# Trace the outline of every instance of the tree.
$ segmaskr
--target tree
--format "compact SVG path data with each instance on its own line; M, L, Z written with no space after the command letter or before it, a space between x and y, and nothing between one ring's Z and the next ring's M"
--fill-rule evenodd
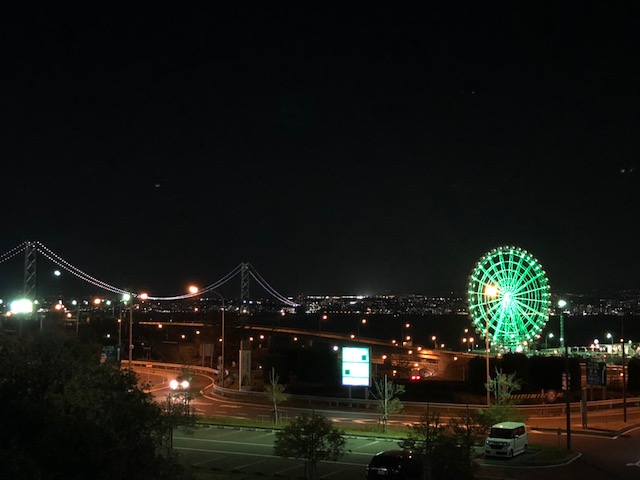
M174 430L178 427L191 427L195 426L196 420L196 416L191 408L191 402L192 398L189 390L177 390L168 394L165 399L160 405L163 414L166 445L168 454L171 455L173 451L173 442Z
M421 417L419 422L411 426L411 430L408 437L400 442L400 447L412 450L423 463L426 480L469 480L475 478L476 465L473 446L476 436L470 432L465 432L464 428L472 428L473 421L468 415L460 421L452 421L448 424L441 422L438 414L430 414L428 410Z
M381 423L383 428L383 432L386 432L388 421L389 414L397 413L403 409L403 405L397 397L405 392L405 387L402 385L396 385L393 381L389 381L387 375L385 374L383 379L374 379L375 392L371 392L372 396L377 400L377 408L381 415Z
M314 479L318 478L317 464L321 461L336 461L346 453L346 441L341 430L333 426L331 421L323 416L313 413L311 414L304 414L300 416L282 430L276 433L276 438L274 444L274 454L278 456L295 458L304 460L304 477L308 479Z
M189 477L173 455L166 455L163 446L165 419L159 406L153 402L153 397L137 388L137 378L133 372L124 372L112 365L100 363L100 347L73 342L65 344L59 339L38 335L33 340L17 342L8 337L0 337L0 423L3 433L0 439L0 477L15 480L64 478L70 480L90 478L100 480L120 480L183 479Z
M279 376L275 372L275 368L272 367L269 376L269 384L265 386L265 390L273 406L273 415L272 417L275 424L279 421L279 415L278 404L288 399L288 394L284 393L285 386L279 383Z
M505 421L526 421L526 415L515 408L515 402L512 397L512 392L519 390L521 387L521 381L516 378L516 373L507 374L503 374L501 369L496 369L496 375L492 378L485 385L493 394L495 400L493 404L486 408L478 411L478 416L477 420L486 433L493 424Z

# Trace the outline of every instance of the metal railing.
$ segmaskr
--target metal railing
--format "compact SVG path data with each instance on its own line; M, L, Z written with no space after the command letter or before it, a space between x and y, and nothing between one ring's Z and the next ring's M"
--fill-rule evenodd
M217 369L192 365L182 365L144 361L133 361L132 366L140 368L151 368L178 371L186 369L193 373L209 377L212 382L203 389L204 394L209 392L233 400L248 402L265 403L269 402L266 392L248 391L226 388L216 384L214 380L217 376ZM341 407L367 409L375 408L379 401L372 399L367 399L336 397L324 397L305 395L296 395L290 394L286 405L312 408L325 407ZM486 405L427 402L403 402L403 406L407 409L424 410L428 407L430 411L448 415L461 414L468 410L479 410L487 407ZM546 404L524 405L517 405L516 408L525 412L530 416L534 415L549 416L564 414L567 406L563 403L548 403ZM587 402L588 411L594 411L607 409L622 408L624 400L620 398ZM640 397L626 398L626 406L640 406ZM570 406L571 412L579 412L581 408L581 402L573 402Z

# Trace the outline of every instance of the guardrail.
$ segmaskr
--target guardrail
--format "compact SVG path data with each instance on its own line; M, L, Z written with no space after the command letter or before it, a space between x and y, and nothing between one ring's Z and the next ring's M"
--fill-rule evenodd
M247 402L270 403L266 392L244 391L222 387L215 384L215 379L218 373L217 369L192 365L181 365L155 362L133 361L132 366L142 368L152 368L179 371L187 369L191 372L209 377L212 382L204 390L210 389L211 393L235 400ZM327 407L342 407L368 409L373 408L378 405L378 400L337 397L324 397L290 394L287 402L289 406L297 406L310 408ZM450 415L463 413L468 410L477 410L485 408L487 405L423 402L401 402L406 409L412 409L423 411L428 407L430 411ZM529 416L535 415L546 416L565 414L567 404L563 403L528 405L517 405L516 409L525 411ZM623 407L623 398L587 402L588 411L593 411ZM626 406L640 406L640 397L626 398ZM581 402L572 402L569 409L573 412L581 412Z

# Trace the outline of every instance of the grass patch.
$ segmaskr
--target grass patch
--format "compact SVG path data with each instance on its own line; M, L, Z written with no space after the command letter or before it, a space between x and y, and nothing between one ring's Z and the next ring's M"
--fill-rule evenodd
M280 430L290 424L287 420L276 423L266 420L243 419L224 417L201 417L197 420L199 425L207 425L226 426L242 428L254 428ZM410 430L406 427L396 428L388 428L386 432L382 431L381 427L351 427L345 428L339 427L347 435L369 437L396 439L406 438Z

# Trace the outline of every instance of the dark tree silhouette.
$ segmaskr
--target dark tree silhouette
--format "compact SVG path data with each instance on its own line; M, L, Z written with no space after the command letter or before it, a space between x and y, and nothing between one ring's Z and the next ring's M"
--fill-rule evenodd
M17 341L13 338L0 336L0 423L3 432L0 438L0 479L24 480L38 478L42 480L64 478L70 480L79 479L115 480L180 479L189 478L172 454L164 454L163 441L166 437L167 422L159 406L154 403L151 396L138 388L135 374L121 371L114 365L100 363L100 348L76 343L64 344L61 339L38 336L30 340Z
M322 415L313 414L304 414L297 418L289 425L276 434L276 439L274 445L274 453L279 456L303 459L305 462L304 477L310 479L318 478L317 466L320 461L336 461L344 455L346 450L346 442L342 431L333 426L331 421Z

